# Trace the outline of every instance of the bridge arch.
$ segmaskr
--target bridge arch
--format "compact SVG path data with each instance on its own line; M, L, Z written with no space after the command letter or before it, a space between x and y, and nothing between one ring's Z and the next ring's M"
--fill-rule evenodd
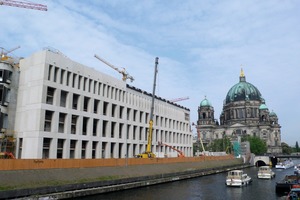
M270 165L271 161L270 157L268 156L255 156L254 161L254 165L257 167L261 166L265 166Z

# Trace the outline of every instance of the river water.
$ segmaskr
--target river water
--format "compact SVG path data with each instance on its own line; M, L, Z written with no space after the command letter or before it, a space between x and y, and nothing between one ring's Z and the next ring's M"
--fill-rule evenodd
M134 189L127 190L92 196L86 197L82 197L79 199L92 200L100 199L111 200L122 200L126 199L133 200L184 200L260 200L282 200L286 199L286 196L277 196L275 190L276 182L281 180L287 175L293 174L293 168L282 170L273 168L273 170L276 174L276 177L270 180L258 179L257 174L258 168L252 167L243 170L252 178L253 181L250 185L240 188L226 186L225 181L227 173L223 173L179 181Z

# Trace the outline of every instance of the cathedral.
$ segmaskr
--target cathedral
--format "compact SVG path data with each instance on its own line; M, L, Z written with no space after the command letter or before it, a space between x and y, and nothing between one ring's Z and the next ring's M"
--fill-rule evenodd
M209 144L216 139L221 139L226 136L233 142L240 141L240 138L247 135L259 137L265 141L267 145L267 153L282 153L281 144L281 127L278 123L278 118L275 112L269 110L259 90L251 83L247 82L243 70L241 70L239 82L230 88L223 103L223 109L220 115L219 121L214 118L214 108L207 98L201 101L200 105L198 108L198 119L197 123L198 137L200 137L202 141L205 145Z

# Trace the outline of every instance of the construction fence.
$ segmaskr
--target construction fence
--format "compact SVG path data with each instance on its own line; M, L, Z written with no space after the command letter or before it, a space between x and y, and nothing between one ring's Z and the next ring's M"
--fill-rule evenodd
M176 163L187 162L198 162L216 160L225 160L236 159L231 155L224 156L202 156L196 157L174 158L131 158L113 159L115 158L107 159L0 159L0 170L21 170L44 169L48 169L69 168L81 168L104 167L113 167L133 165L160 164Z

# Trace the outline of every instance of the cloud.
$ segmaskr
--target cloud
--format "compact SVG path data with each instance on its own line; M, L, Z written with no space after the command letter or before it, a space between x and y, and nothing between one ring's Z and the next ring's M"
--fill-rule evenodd
M191 98L177 103L191 109L191 121L196 122L198 106L206 95L215 108L215 118L219 118L227 92L233 85L237 83L241 67L244 69L247 81L253 84L259 89L266 100L267 106L277 114L282 128L282 140L293 146L298 134L297 118L300 114L300 108L296 102L300 99L298 88L300 84L299 74L300 44L299 8L300 2L295 0L237 1L233 0L225 1L204 1L188 0L183 2L150 0L151 1L134 1L130 0L118 1L113 0L93 1L39 1L49 7L47 12L4 6L0 6L1 14L0 25L4 27L0 33L0 46L9 49L19 45L22 47L12 53L16 55L25 57L48 46L58 49L71 59L117 78L121 79L121 75L95 58L95 53L117 67L125 67L128 73L134 77L135 81L129 84L152 93L155 57L159 57L159 68L157 93L164 98L170 99L188 96Z

